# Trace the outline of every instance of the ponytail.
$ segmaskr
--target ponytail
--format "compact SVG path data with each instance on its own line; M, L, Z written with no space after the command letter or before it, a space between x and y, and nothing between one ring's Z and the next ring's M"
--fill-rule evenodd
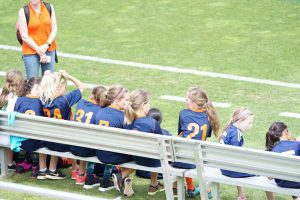
M110 105L110 103L108 99L107 98L107 89L103 86L97 86L99 87L95 87L92 92L92 96L93 98L100 107L105 107L109 105Z
M39 77L33 77L28 80L25 80L23 83L19 93L21 94L18 96L25 96L31 93L31 91L35 85L39 85L41 81L41 78Z
M2 89L0 97L0 109L2 109L7 105L7 101L6 97L8 96L9 92L9 90L7 85L6 83Z
M216 137L218 137L219 127L220 129L220 124L216 110L212 103L209 100L206 104L206 114L207 114L213 130L213 132Z
M277 142L279 142L284 130L288 129L287 128L287 127L284 123L280 122L274 122L270 127L267 133L266 134L266 149L267 151L271 151L273 149Z
M132 106L132 103L128 101L127 101L124 107L125 115L125 124L132 124L132 123L134 120L136 115L135 111Z

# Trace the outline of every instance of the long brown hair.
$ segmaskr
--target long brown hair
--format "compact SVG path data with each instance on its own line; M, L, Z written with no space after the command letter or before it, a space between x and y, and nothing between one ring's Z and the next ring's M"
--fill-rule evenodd
M280 137L282 137L283 133L287 128L287 127L288 126L281 122L274 122L269 128L268 132L266 134L266 149L267 151L271 151L276 144L276 143L280 141Z
M125 113L125 123L128 124L132 124L137 115L137 111L142 108L142 106L150 101L150 95L145 90L141 89L136 89L130 93L124 109Z
M218 135L220 124L218 117L217 112L215 108L211 102L209 101L207 93L205 91L198 87L192 87L188 89L188 93L187 98L192 102L197 105L198 110L199 109L203 109L205 110L207 115L208 115L208 118L213 130L214 135L217 137Z
M1 109L7 104L7 100L6 99L10 91L11 92L12 92L18 96L20 96L20 88L22 85L24 81L23 75L21 71L17 70L11 70L6 73L6 74L3 88L0 95L0 109Z
M25 80L21 89L20 90L20 96L25 96L31 93L31 91L35 85L39 85L41 81L41 78L39 77L33 77L28 80Z
M107 98L107 89L103 86L98 86L94 88L93 89L92 94L92 98L94 99L99 106L104 107L108 106L110 103Z

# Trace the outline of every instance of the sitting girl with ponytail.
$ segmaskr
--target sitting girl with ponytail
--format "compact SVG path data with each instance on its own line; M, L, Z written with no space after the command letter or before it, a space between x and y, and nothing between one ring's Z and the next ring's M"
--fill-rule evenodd
M269 151L291 155L300 156L300 142L298 141L294 141L292 140L292 136L288 129L288 128L284 123L280 122L274 122L270 127L267 133L266 134L266 147L267 151ZM275 179L275 183L276 182L278 186L286 188L300 188L300 182L295 182L278 179ZM267 196L268 200L274 200L273 195L271 192L267 192ZM293 199L300 199L299 197L293 197Z
M186 108L181 111L179 115L178 132L179 137L190 139L205 141L207 137L211 137L212 131L216 137L218 136L219 126L219 122L216 110L210 101L209 102L208 96L205 91L198 87L192 87L188 89L186 99ZM192 178L186 178L187 188L187 193L188 197L193 197L200 194L200 189L194 186ZM195 165L188 164L184 163L177 163L173 163L174 167L182 168L191 169L195 168Z
M39 98L40 86L41 78L37 77L33 77L28 80L26 80L21 91L20 92L20 96L17 100L15 106L14 111L25 114L39 116L43 116L43 107L42 103ZM26 153L30 155L32 160L32 172L31 174L32 178L36 178L38 174L38 154L33 152L43 147L43 142L38 140L21 138L17 137L11 137L11 149L14 149L16 151L20 151L20 148L24 150L19 153L17 166L16 173L20 173L24 172L30 168L30 165L25 161L25 157Z
M249 109L245 108L239 108L233 113L230 121L226 127L224 128L223 133L220 137L219 139L221 144L231 145L236 146L242 147L244 143L243 134L244 132L252 127L254 114ZM235 172L227 170L221 170L222 174L233 178L241 178L254 176L255 175L245 173ZM238 195L237 200L246 200L243 189L243 188L239 186L237 187L238 193Z

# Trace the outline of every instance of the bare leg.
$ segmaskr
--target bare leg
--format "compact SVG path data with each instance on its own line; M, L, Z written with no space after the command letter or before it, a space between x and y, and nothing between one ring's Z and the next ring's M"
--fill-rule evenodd
M49 166L49 170L53 171L56 170L58 158L57 156L51 156L50 165Z
M273 193L271 192L267 192L266 190L265 194L266 193L267 200L274 200Z
M151 180L150 185L154 186L158 185L157 184L158 173L154 172L151 172Z
M239 186L237 186L238 193L238 197L242 197L241 198L245 197L243 188Z
M39 166L40 170L48 169L47 168L46 161L47 155L45 154L41 154L40 152L39 157Z
M122 175L122 179L126 178L128 176L135 171L137 171L135 169L121 168L120 167Z
M79 174L84 174L86 170L86 166L87 162L85 161L80 161L79 170L78 169Z
M78 168L77 161L73 159L72 160L72 170L78 170Z
M13 163L13 153L9 148L5 148L5 150L7 158L7 164L11 166Z

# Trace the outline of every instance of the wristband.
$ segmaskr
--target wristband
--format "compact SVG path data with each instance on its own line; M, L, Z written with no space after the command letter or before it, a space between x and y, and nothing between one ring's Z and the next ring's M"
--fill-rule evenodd
M45 43L49 46L47 47L50 47L51 44L48 42Z

